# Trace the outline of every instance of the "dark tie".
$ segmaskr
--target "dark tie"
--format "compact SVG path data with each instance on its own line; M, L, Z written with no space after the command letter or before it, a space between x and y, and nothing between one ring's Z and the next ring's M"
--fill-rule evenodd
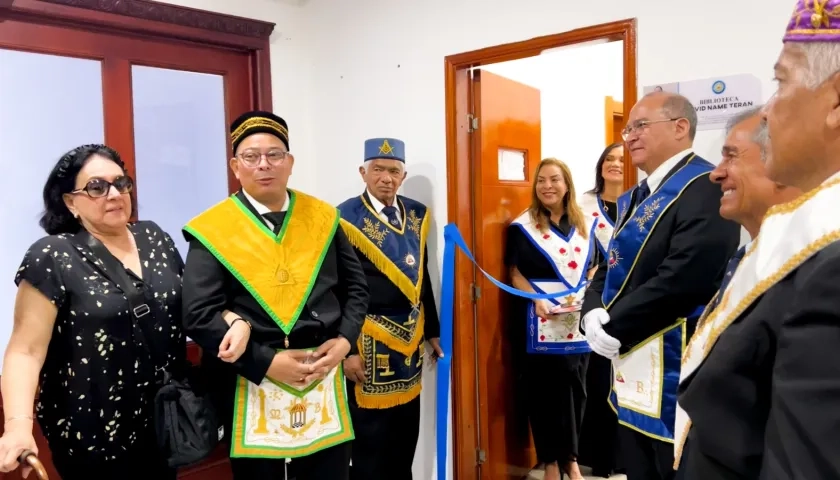
M382 213L386 215L390 224L396 228L400 228L401 224L400 220L397 215L397 210L395 206L387 206L382 209Z
M720 287L719 292L708 311L710 312L715 308L716 308L722 297L729 283L745 253L746 246L739 248L729 261L722 281Z
M282 227L286 212L269 212L271 213L262 214L264 218L273 224L273 232L277 235Z
M641 182L641 183L637 189L635 195L636 199L635 200L635 205L637 206L640 204L649 196L650 192L646 179Z

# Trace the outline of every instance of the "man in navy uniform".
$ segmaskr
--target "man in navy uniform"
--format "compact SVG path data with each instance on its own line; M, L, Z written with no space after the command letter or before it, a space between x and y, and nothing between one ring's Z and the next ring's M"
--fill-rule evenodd
M654 92L643 97L633 108L623 135L634 164L649 175L641 183L618 199L618 219L608 255L599 267L585 296L581 326L594 353L613 359L613 390L609 400L617 413L620 425L619 437L629 480L668 480L673 478L673 448L677 390L683 346L690 336L693 322L718 289L727 262L738 247L740 228L736 223L723 219L718 210L722 190L708 179L714 166L694 153L692 148L697 126L696 110L687 98L674 93Z
M359 256L372 294L362 332L357 343L344 363L346 375L351 384L350 407L356 438L353 444L351 478L355 480L389 479L394 480L410 480L413 461L419 434L424 336L435 351L432 359L443 355L439 345L439 323L428 270L427 236L432 214L422 203L396 194L406 176L404 142L391 138L376 138L365 141L364 164L358 169L367 187L363 193L344 202L339 206L342 228Z

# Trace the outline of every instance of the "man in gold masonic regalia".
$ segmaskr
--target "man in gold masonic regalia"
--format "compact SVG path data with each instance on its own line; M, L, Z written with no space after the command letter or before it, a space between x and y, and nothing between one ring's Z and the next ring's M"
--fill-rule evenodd
M183 229L190 246L183 281L184 330L203 348L202 366L209 380L211 394L229 443L234 480L293 478L300 480L345 480L349 478L350 442L353 436L342 362L357 339L367 310L368 292L364 273L352 246L339 226L338 209L309 195L286 188L295 158L289 151L288 125L278 116L260 111L244 114L231 125L231 139L234 155L229 165L242 186L240 191L195 217ZM239 315L252 329L246 350L235 361L217 352L229 325L220 316L227 309Z
M351 480L411 480L413 460L419 435L420 417L420 397L425 337L433 348L433 360L443 355L438 340L440 328L428 270L427 235L431 214L424 204L396 194L405 177L405 144L394 138L377 138L365 141L365 158L360 173L367 187L365 192L340 204L341 226L358 253L372 293L364 326L356 347L343 365L356 395L351 395L350 403L356 437L353 447Z

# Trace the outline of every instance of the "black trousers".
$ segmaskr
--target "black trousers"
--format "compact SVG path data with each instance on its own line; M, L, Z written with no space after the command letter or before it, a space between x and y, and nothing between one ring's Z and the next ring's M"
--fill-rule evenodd
M258 480L262 479L281 480L349 480L350 442L340 444L304 457L294 459L288 464L282 459L230 458L233 475L233 480Z
M120 458L110 461L92 461L87 458L68 455L59 448L51 449L53 463L62 480L114 479L131 480L151 479L158 480L176 480L176 471L168 467L156 447L152 445L147 448L140 448ZM29 478L33 478L35 474L31 474Z
M550 463L557 462L561 465L578 457L578 442L587 398L585 379L589 353L569 355L527 354L523 361L525 368L522 377L524 396L537 456L540 463Z
M355 439L352 446L352 455L351 480L412 480L412 466L419 436L420 420L420 396L405 404L385 409L363 409L357 405L351 382L348 386L351 413L355 435Z
M626 467L627 480L675 480L675 472L673 468L674 458L674 444L668 443L654 439L621 424L619 428L619 438L623 459L623 463Z
M612 409L609 404L608 398L612 385L612 364L611 360L593 353L590 357L586 375L587 397L587 402L581 430L580 447L578 463L592 468L593 472L610 473L618 467L617 460L618 435L619 427L616 413Z

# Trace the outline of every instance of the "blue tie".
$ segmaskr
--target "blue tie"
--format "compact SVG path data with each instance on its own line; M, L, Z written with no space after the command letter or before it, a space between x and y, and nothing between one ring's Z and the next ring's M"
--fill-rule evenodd
M746 246L743 246L737 250L735 254L731 258L726 268L725 274L721 283L718 294L710 306L708 310L710 313L718 305L726 289L740 262L745 254Z
M400 220L397 215L397 211L396 207L392 206L387 206L382 209L382 213L386 215L390 224L396 228L400 228L401 224Z
M636 193L636 197L635 204L637 207L640 204L649 196L650 192L646 179L641 182L641 183L637 189Z

